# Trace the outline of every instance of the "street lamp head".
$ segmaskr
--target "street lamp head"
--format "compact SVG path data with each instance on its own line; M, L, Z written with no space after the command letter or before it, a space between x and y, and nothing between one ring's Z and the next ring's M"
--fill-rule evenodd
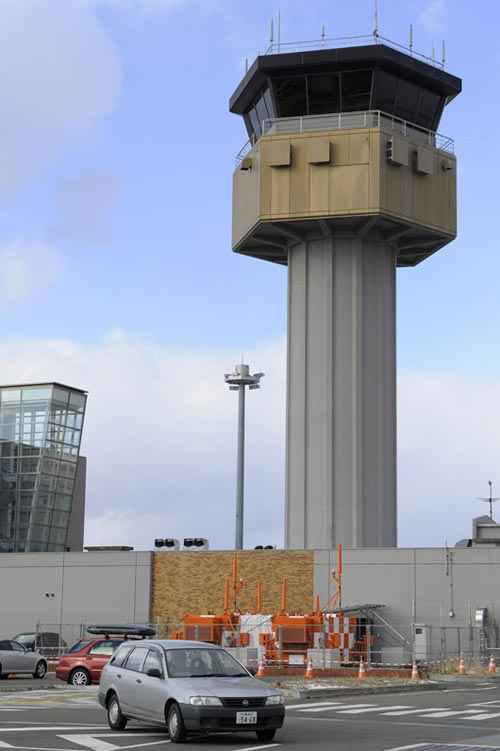
M224 375L225 382L229 385L230 390L236 390L241 386L245 387L247 386L252 389L259 388L260 379L264 376L264 373L259 373L251 374L249 366L243 363L235 366L233 373Z

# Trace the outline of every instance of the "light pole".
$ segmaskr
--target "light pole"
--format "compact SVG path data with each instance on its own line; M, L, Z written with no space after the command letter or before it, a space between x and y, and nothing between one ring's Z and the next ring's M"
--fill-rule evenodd
M250 374L250 369L248 365L242 363L235 366L233 373L224 375L225 381L229 386L230 390L239 392L238 399L238 427L237 462L236 507L235 549L239 550L243 549L244 498L244 454L245 432L245 391L246 387L252 390L260 388L260 380L265 373L260 373Z

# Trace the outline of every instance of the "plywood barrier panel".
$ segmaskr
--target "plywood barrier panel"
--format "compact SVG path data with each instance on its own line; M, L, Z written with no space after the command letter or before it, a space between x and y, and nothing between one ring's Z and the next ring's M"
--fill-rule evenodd
M233 551L209 552L162 552L153 554L152 610L152 621L168 624L170 629L178 627L186 613L222 613L224 603L224 581L231 575ZM279 609L282 579L288 577L289 612L311 611L313 604L313 585L314 551L242 551L238 556L239 575L246 583L238 603L241 611L254 610L256 585L259 579L263 582L263 612L274 612Z

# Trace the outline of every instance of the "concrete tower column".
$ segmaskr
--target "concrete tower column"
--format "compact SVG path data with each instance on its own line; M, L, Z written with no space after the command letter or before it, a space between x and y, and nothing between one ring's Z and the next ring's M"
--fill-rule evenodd
M285 545L290 548L330 548L338 543L358 547L396 546L396 403L395 298L396 254L394 248L375 232L365 235L335 232L325 237L312 236L288 248L288 355L286 502Z

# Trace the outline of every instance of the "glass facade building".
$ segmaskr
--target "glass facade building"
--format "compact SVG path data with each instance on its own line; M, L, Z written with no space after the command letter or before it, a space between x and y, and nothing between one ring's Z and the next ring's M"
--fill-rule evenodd
M77 469L87 396L86 392L56 383L14 386L0 386L0 552L57 552L66 550L70 516L73 502Z

